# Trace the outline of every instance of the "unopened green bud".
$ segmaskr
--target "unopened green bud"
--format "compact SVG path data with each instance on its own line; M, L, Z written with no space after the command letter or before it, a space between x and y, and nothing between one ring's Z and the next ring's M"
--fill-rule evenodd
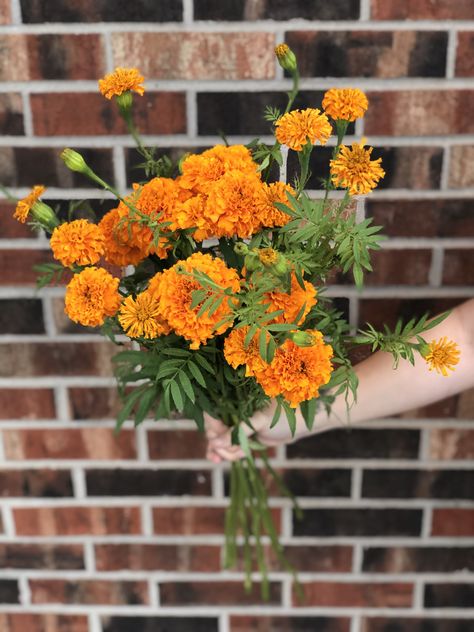
M291 73L295 72L297 68L297 63L296 56L287 44L282 43L275 47L275 53L280 66Z
M117 103L120 109L123 113L129 112L131 110L133 103L133 96L131 91L127 90L121 94L116 97Z
M284 276L289 270L289 266L287 261L284 256L280 255L277 261L273 266L273 270L276 275L280 276Z
M42 201L38 200L33 205L31 209L31 214L32 218L48 231L51 232L59 225L59 221L53 209L48 205Z
M315 341L313 334L309 332L305 331L296 331L291 334L291 340L297 345L301 347L309 347L314 345Z
M72 171L83 173L88 173L90 170L87 164L81 154L70 148L66 148L61 152L60 156L68 168Z
M260 263L257 255L253 253L249 252L245 257L244 262L245 267L248 272L254 272L259 267Z
M234 246L234 251L236 254L244 256L245 254L246 256L249 251L249 249L247 245L243 242L237 242Z

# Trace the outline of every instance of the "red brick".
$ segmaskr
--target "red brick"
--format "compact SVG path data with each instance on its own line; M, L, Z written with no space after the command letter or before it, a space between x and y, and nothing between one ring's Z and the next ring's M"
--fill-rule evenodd
M58 536L81 535L138 534L141 530L141 521L139 507L73 507L14 508L13 512L17 534L27 536Z
M293 602L295 606L342 607L362 607L385 608L393 607L397 608L412 607L413 585L408 583L362 583L350 582L346 583L326 582L304 582L302 586L304 593L304 600L299 602L294 594Z
M210 572L219 571L221 567L221 546L194 545L128 544L97 544L95 548L97 570L105 571L125 570L129 571L140 570L186 572Z
M113 135L126 134L126 128L115 104L96 93L49 93L49 94L31 94L31 103L33 115L33 126L37 136L81 135ZM148 92L142 97L137 97L134 102L134 120L141 133L162 134L186 133L184 94L171 92L163 93L154 93Z
M84 551L82 545L61 545L13 544L0 544L0 568L58 570L84 570Z
M55 409L54 394L51 389L0 389L0 419L53 419L56 415Z
M204 458L206 450L206 441L204 435L194 430L175 430L167 431L149 431L148 436L149 450L150 458L155 460L172 459L200 459Z
M11 23L11 0L0 0L0 24L5 25Z
M71 412L74 419L88 420L93 419L106 419L115 418L121 406L121 402L116 388L70 388L68 392Z
M458 250L445 250L443 270L443 283L446 285L474 285L474 249L470 250L466 249L460 249Z
M30 579L30 586L32 603L37 604L59 603L64 604L92 604L115 605L149 605L147 582L117 581L75 581L40 579Z
M439 429L438 428L430 430L430 457L437 460L462 460L474 458L474 430L464 429Z
M70 472L65 470L12 470L2 469L0 472L0 496L7 497L69 497L73 495L71 476Z
M35 343L6 343L1 345L0 364L0 376L5 377L20 376L25 377L29 376L54 375L66 376L81 375L108 376L112 374L111 358L116 351L114 345L107 341L94 343L90 342L59 343L55 342Z
M474 509L447 508L435 509L433 511L431 535L436 536L467 537L474 536Z
M473 17L473 7L472 0L456 0L456 2L449 0L371 0L371 15L372 19L389 20L422 19L457 20L471 20Z
M74 80L99 78L104 71L102 44L100 36L94 34L68 35L35 35L5 34L0 36L0 47L2 54L0 61L0 81L25 81L41 79L69 79Z
M373 268L373 272L367 273L365 277L365 282L367 286L384 285L423 285L428 283L428 278L431 261L431 251L415 249L402 251L396 250L384 250L373 252L371 256L371 260ZM403 261L403 266L400 265L400 261Z
M89 628L87 616L71 615L58 615L49 613L45 614L7 613L0 613L0 629L4 632L88 632Z
M352 567L353 549L349 546L311 546L311 555L308 555L308 550L307 546L296 546L293 545L285 547L285 555L288 560L298 572L336 573L341 572L350 572ZM269 565L276 571L281 570L281 565L273 554Z
M369 107L365 119L365 134L372 135L414 136L457 134L468 134L474 132L474 120L471 114L474 107L474 90L452 90L440 91L432 90L414 91L398 91L372 92L368 94L369 100Z
M463 188L474 187L474 145L462 145L460 146L451 147L450 153L449 170L449 184L450 188Z
M30 459L92 459L99 460L122 459L132 459L136 458L135 435L134 431L122 431L117 436L111 428L80 428L46 430L40 429L18 430L4 430L5 452L7 459L17 460Z
M172 80L178 79L199 80L274 79L275 68L273 48L275 44L274 35L269 33L201 33L197 32L159 33L133 32L135 33L116 33L112 35L112 45L114 53L114 61L117 66L138 66L146 78Z
M230 626L231 632L248 632L251 630L254 632L349 632L350 628L350 619L336 618L324 616L310 615L298 617L299 616L262 616L258 615L252 616L236 616L230 616Z
M218 582L202 581L197 582L186 582L160 583L159 589L160 593L160 603L165 606L182 605L200 605L204 603L212 605L247 605L258 604L262 602L262 598L259 584L255 583L249 592L245 589L242 581L222 581ZM281 605L281 585L276 582L270 582L270 597L266 603L270 605Z
M54 260L49 250L26 250L22 251L16 250L0 250L0 267L2 270L2 285L22 285L35 286L39 274L32 266L48 262L53 262Z
M15 209L15 203L12 203L5 200L0 200L0 234L3 239L10 238L34 239L38 236L31 230L31 227L26 224L22 224L13 218L13 214Z
M458 32L458 39L456 57L455 75L462 77L470 77L474 76L474 61L472 53L474 46L474 32ZM474 16L474 6L471 18Z
M24 135L23 116L23 108L21 95L17 94L0 94L0 133L4 135ZM11 166L7 164L2 165L2 182L9 181L5 174Z
M222 534L224 530L224 526L225 508L215 507L157 507L153 509L154 534L177 535L218 534Z

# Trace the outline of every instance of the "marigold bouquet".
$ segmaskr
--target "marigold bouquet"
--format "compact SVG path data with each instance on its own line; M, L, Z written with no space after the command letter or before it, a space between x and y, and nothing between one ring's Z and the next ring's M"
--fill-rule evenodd
M264 597L268 594L266 545L267 541L284 567L289 568L269 510L266 482L273 480L285 495L291 496L259 442L248 438L252 415L277 398L273 424L288 422L293 431L296 422L295 409L299 406L309 428L319 405L329 408L335 396L346 393L348 404L356 397L357 381L349 355L357 344L391 352L396 363L402 358L413 362L415 353L421 354L433 368L447 374L459 357L454 343L444 340L428 346L421 334L441 319L428 322L426 317L379 332L371 326L355 333L323 292L326 282L335 271L352 272L356 285L361 287L365 270L371 271L370 251L380 247L380 229L367 220L358 223L350 207L352 196L369 193L384 175L380 158L373 159L364 139L349 146L342 144L349 124L366 113L368 98L358 89L329 89L324 96L321 109L291 110L298 91L298 72L295 56L285 44L276 48L277 59L294 79L285 113L269 106L264 115L274 130L275 140L271 146L256 140L246 146L217 145L198 154L184 155L177 165L144 145L133 122L133 93L144 94L143 79L137 70L120 68L98 82L101 93L108 99L114 98L142 156L145 180L133 184L132 192L121 194L92 170L79 153L66 148L61 155L68 168L81 173L117 198L117 204L96 223L82 217L78 204L71 207L72 215L64 222L41 198L45 187L35 186L30 195L18 202L14 216L51 234L51 249L58 264L41 265L40 286L57 278L65 271L73 272L65 293L65 312L74 321L88 327L100 327L113 342L126 347L115 356L116 373L124 404L117 421L118 428L130 418L138 425L151 416L157 420L177 414L193 419L202 431L205 411L233 428L233 440L242 446L247 458L233 464L230 473L230 502L226 518L225 566L235 566L240 550L249 587L255 565L261 574ZM323 195L313 200L304 191L310 175L310 157L335 134L329 177L322 180ZM285 178L287 148L298 156L299 172L290 185ZM338 188L344 195L331 195Z

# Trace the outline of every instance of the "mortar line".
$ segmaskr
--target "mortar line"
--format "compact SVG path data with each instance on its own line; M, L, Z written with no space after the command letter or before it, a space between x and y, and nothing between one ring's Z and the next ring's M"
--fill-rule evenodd
M436 287L442 286L443 275L444 261L444 249L441 247L436 247L432 249L430 269L429 268L428 279L429 285Z
M22 107L23 111L23 116L24 134L25 138L31 141L31 139L34 135L33 117L32 112L29 93L25 90L21 92Z
M361 616L357 614L352 617L350 627L350 632L360 632L361 630Z
M366 22L370 20L371 15L370 0L360 0L360 10L359 21Z
M85 473L83 468L74 467L71 471L71 475L72 481L74 498L84 501L87 500L87 489Z
M433 508L428 506L424 508L422 520L422 524L421 537L429 542L431 538L432 525L433 513Z
M56 337L58 333L55 321L53 305L52 303L53 299L52 297L43 296L41 299L42 304L43 316L45 331L46 335L52 337ZM44 248L40 247L41 251Z
M14 522L12 507L2 504L0 514L2 519L3 529L6 536L15 540L16 536L15 520Z
M229 616L227 612L223 612L219 617L219 632L231 632L230 625L230 621Z
M126 163L124 153L124 148L120 146L114 146L112 149L112 156L113 160L114 172L115 185L119 191L125 191L127 188Z
M456 59L458 42L458 32L451 28L448 32L447 54L446 57L446 79L453 79L455 76Z
M142 527L142 531L144 536L151 537L154 535L154 529L152 511L150 504L146 503L141 503L140 508Z
M54 385L54 400L56 415L56 419L62 422L71 422L71 414L69 400L67 390L64 386L60 385Z
M89 613L88 616L88 632L102 632L102 628L100 616L98 613Z
M94 544L92 541L84 540L83 544L84 548L84 558L85 570L92 574L94 574L96 571L95 557Z
M147 574L149 589L149 594L150 604L152 607L159 608L160 606L160 601L159 586L157 581L151 577Z
M11 0L10 2L11 12L12 24L15 25L22 25L22 16L21 5L20 0Z
M183 12L183 24L185 27L189 27L193 25L194 15L193 4L193 0L182 0Z
M413 590L413 605L414 609L419 610L423 610L424 604L423 605L424 591L424 584L420 577L420 580L415 580Z
M190 139L194 139L199 140L198 135L197 105L197 94L195 90L186 90L186 111L187 135Z
M32 604L31 597L31 589L29 584L28 575L23 575L18 578L19 601L22 606L28 606Z
M443 149L443 153L441 169L440 180L440 190L449 190L450 171L451 161L451 146L445 146Z

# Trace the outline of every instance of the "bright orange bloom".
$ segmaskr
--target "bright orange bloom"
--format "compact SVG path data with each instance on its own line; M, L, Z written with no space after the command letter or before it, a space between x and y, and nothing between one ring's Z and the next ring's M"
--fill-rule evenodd
M192 237L198 242L213 236L212 226L205 214L205 210L206 200L205 196L198 194L188 199L177 208L176 217L179 228L186 229L196 227Z
M333 348L324 342L321 332L315 330L310 332L314 335L314 345L307 347L301 347L288 339L277 349L273 360L265 369L256 373L256 379L268 396L273 397L282 395L294 409L303 401L312 399L318 396L320 387L328 383L332 370L331 359L333 355Z
M246 349L244 344L249 328L248 326L236 329L233 329L224 341L224 355L227 361L234 369L241 365L246 364L246 376L253 376L267 367L267 364L261 357L259 349L259 330L255 335L250 342Z
M133 240L133 227L129 232L127 220L120 225L121 216L118 207L108 212L101 220L98 225L104 237L105 250L104 257L107 262L119 266L136 265L147 256L147 250L142 250Z
M225 236L229 237L236 235L241 238L249 237L261 227L260 219L256 211L264 202L264 191L261 180L256 174L254 175L237 170L232 170L227 172L216 182L210 188L205 210L205 214L212 226L213 234L218 237Z
M141 85L145 79L136 68L127 68L117 67L113 73L108 74L98 82L100 93L108 99L110 99L114 96L119 96L126 92L131 90L137 92L141 97L144 93L144 87Z
M224 317L232 313L226 296L216 311L211 316L208 311L198 317L198 313L202 303L193 308L191 306L194 291L203 289L199 282L192 276L193 271L198 270L206 274L223 289L231 289L233 293L238 293L240 289L240 282L236 271L227 267L223 261L210 255L197 252L185 260L164 271L150 289L159 300L161 313L174 331L191 342L190 349L196 349L210 338L227 330L231 325L231 321L223 324L216 328L216 324ZM213 294L217 298L219 294Z
M291 286L291 292L287 293L274 291L267 294L266 299L270 305L267 311L272 312L284 309L284 313L276 318L274 322L281 323L293 323L300 325L304 320L312 307L317 303L316 296L316 288L310 283L304 280L305 290L301 287L294 273L292 273ZM294 322L304 305L305 306L302 315L297 323Z
M275 123L276 128L275 135L279 143L287 145L291 149L297 151L301 151L308 141L312 144L318 142L322 145L325 145L331 134L332 128L326 115L318 109L309 108L304 110L294 110L285 114L279 119Z
M95 327L102 325L106 317L115 315L120 306L120 296L118 292L119 279L114 277L103 268L87 267L81 272L75 275L66 287L65 310L70 319L85 326Z
M38 200L41 195L46 191L45 187L41 185L35 185L30 193L24 198L18 201L13 217L21 223L25 223L33 206Z
M122 327L127 335L132 338L140 338L153 339L170 332L170 328L160 315L159 302L153 297L152 293L146 291L139 294L135 297L129 295L123 302L119 312L118 319Z
M428 365L430 371L434 370L444 376L449 376L448 371L454 371L454 367L458 364L460 357L460 351L458 346L455 342L444 337L437 340L431 341L428 346L429 348L424 358Z
M332 88L325 93L322 104L325 112L335 120L343 120L352 122L359 118L363 117L368 107L368 100L366 96L360 89L344 88Z
M290 203L286 193L288 192L296 197L296 191L289 185L279 181L269 184L263 183L264 195L264 204L258 209L258 213L262 226L269 228L283 226L287 224L290 220L290 216L276 207L275 202L284 204L289 207Z
M97 263L104 252L104 244L105 240L100 228L84 219L81 219L62 224L55 229L51 237L50 242L54 257L67 267L74 264L81 265L88 265Z
M372 189L376 187L379 180L384 177L385 173L381 166L381 157L373 161L370 158L373 148L364 149L365 139L363 138L360 143L353 143L351 147L345 146L341 146L336 158L330 161L330 172L332 181L335 186L349 190L350 195L361 195L369 193Z

